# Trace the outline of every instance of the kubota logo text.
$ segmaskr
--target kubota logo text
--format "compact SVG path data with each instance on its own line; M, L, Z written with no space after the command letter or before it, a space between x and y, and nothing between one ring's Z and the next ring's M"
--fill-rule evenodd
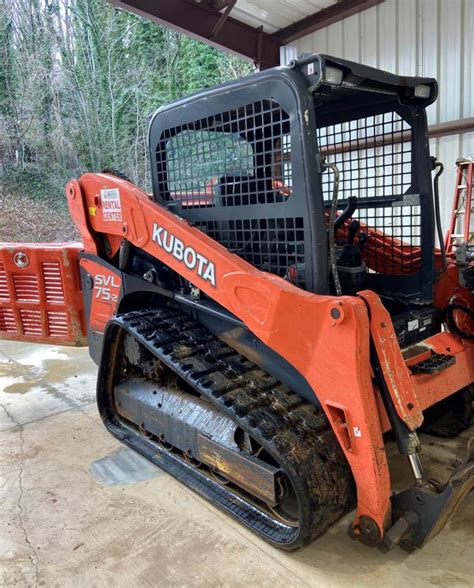
M204 280L216 287L215 267L214 263L210 261L205 257L196 251L191 246L187 246L177 237L156 223L153 223L152 240L168 253L172 255L179 261L183 263L188 269L193 270Z

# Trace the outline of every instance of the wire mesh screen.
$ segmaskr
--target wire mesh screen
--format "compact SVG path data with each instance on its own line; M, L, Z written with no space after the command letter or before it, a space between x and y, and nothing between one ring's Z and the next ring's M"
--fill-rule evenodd
M243 258L260 269L276 274L297 284L304 288L306 284L304 268L305 256L305 247L304 222L302 217L288 218L239 219L226 221L207 221L196 223L199 228L215 239L225 243L229 250Z
M240 108L221 113L184 125L165 130L157 148L157 160L160 194L165 200L178 202L181 207L244 206L277 202L289 197L289 188L292 186L289 129L289 117L274 99L264 99Z
M361 222L361 235L364 239L363 252L371 272L387 274L412 273L420 257L421 220L418 194L410 194L412 183L412 152L411 127L394 111L318 128L320 150L330 163L335 163L340 171L339 199L343 202L352 195L358 198L357 208L353 216ZM324 200L331 201L334 177L327 172L322 177Z
M288 279L302 287L306 287L305 272L305 225L302 214L302 195L293 196L293 176L290 118L274 98L265 98L241 107L216 114L189 123L164 130L156 150L158 188L161 197L178 209L180 215L231 251L261 269Z

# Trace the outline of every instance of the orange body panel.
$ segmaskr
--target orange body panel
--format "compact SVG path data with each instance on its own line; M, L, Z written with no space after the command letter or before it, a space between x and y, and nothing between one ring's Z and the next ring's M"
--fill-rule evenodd
M83 308L83 299L79 276L78 254L82 249L81 243L48 244L6 244L0 244L0 338L35 342L74 345L87 345Z
M456 359L455 364L435 375L425 374L411 375L416 395L420 402L420 405L423 410L445 398L455 391L460 389L468 384L474 382L474 345L464 342L448 333L439 333L425 340L424 344L431 348L434 352L443 354L454 355Z
M86 270L93 280L89 326L94 331L103 332L107 323L116 312L121 290L121 281L120 272L115 272L89 259L80 259L80 266Z
M412 431L422 425L423 417L421 409L408 368L404 360L390 316L377 295L371 291L364 291L358 294L369 304L371 319L370 330L385 379L399 417L406 423Z
M350 464L357 485L358 507L355 526L362 515L370 516L378 525L382 535L390 517L390 482L383 437L388 422L377 391L373 386L370 358L370 333L384 352L384 373L394 374L391 391L399 413L411 429L417 427L422 419L421 410L472 382L473 346L459 340L446 332L431 339L432 348L450 344L457 355L457 363L444 372L428 377L411 375L404 361L397 341L393 337L393 327L390 317L373 292L364 292L364 298L347 296L339 297L316 295L302 290L277 276L260 271L175 215L151 201L148 195L126 181L104 174L86 174L78 181L70 182L66 191L72 215L83 237L86 251L96 253L95 234L107 235L113 255L123 237L163 262L242 320L256 336L294 366L308 381L326 413ZM116 206L113 217L102 208L105 193L108 203L115 198ZM378 316L378 320L369 320L369 310Z

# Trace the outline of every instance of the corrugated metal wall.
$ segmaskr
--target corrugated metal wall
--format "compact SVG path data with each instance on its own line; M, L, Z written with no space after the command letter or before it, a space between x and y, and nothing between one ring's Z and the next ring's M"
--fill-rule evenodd
M326 53L402 74L435 77L440 85L438 102L428 108L428 122L432 124L474 116L474 0L387 0L382 4L300 39L282 50L282 62L286 62L302 52ZM455 176L455 160L461 156L474 156L474 132L431 140L431 153L445 164L446 171L440 183L442 214L445 230L450 216Z

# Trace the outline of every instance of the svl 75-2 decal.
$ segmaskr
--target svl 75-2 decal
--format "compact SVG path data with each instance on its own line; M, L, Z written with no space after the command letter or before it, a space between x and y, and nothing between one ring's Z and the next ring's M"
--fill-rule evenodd
M94 290L96 298L100 298L105 301L117 302L120 285L118 278L114 275L110 275L96 274L94 281Z

